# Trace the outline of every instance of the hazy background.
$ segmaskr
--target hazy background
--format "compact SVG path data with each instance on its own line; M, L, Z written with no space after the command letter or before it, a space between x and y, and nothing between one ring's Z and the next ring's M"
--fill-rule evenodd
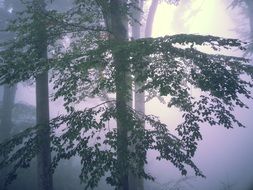
M203 139L200 143L194 159L195 162L202 171L206 175L206 179L194 177L191 172L188 179L182 178L179 171L173 167L170 163L161 161L161 162L155 160L156 152L148 152L148 159L149 163L145 168L156 177L156 182L146 182L146 189L169 189L174 185L181 186L182 189L191 190L212 190L229 189L228 186L231 185L231 190L249 190L253 189L253 125L253 117L252 102L249 102L250 110L236 110L236 114L239 120L247 126L247 128L241 128L227 129L217 126L211 127L203 125L201 129ZM232 9L228 7L231 1L211 0L197 0L190 2L187 0L184 0L177 6L161 3L157 10L153 26L152 36L155 37L180 33L208 34L226 37L239 38L246 41L248 37L245 33L249 33L249 25L247 17L243 14L242 9L238 8ZM156 99L146 103L146 113L156 115L173 130L180 121L180 114L177 109L168 109ZM28 83L18 84L16 102L23 102L28 104L35 105L35 91L34 86ZM51 113L51 117L57 116L63 112L61 99L50 104ZM96 104L99 100L94 99L84 104ZM75 166L75 160L71 163ZM184 179L179 183L180 179Z
M207 178L203 179L194 177L187 180L181 184L186 187L181 189L209 190L230 189L244 190L249 188L253 189L253 131L252 102L249 102L250 110L237 110L236 115L248 128L241 128L227 129L217 126L213 127L207 126L202 126L201 131L204 139L200 142L194 159L196 163L203 171ZM153 28L153 35L154 37L179 33L188 33L208 35L214 35L226 37L237 38L244 40L248 40L249 28L249 22L242 9L238 8L228 8L232 1L210 0L198 0L191 2L185 0L178 6L169 5L165 3L161 3L158 8L155 18ZM154 156L150 155L150 163L147 168L157 177L158 186L165 187L167 182L174 182L181 177L179 172L170 164L155 161ZM152 101L146 105L147 113L158 114L164 122L173 128L180 119L180 113L175 110L169 110L158 104L158 102ZM184 12L179 10L186 10ZM234 52L234 55L238 53Z

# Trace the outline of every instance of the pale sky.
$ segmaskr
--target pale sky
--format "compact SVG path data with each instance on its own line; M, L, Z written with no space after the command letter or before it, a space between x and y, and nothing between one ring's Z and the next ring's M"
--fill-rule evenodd
M173 20L176 13L188 0L183 0L182 3L177 6L168 4L164 2L160 4L157 10L155 17L153 31L152 33L153 37L168 35L172 35L178 33L182 33L201 34L205 35L210 34L219 36L232 37L237 38L238 34L234 30L238 27L240 20L238 19L238 15L239 11L236 9L228 9L229 4L224 1L212 0L197 0L191 1L185 6L184 13L178 13L178 15L182 16L186 24L187 29L184 31L180 30L180 31L174 30L179 26L185 23L173 23Z
M246 129L238 128L228 130L218 126L216 127L202 126L203 141L201 141L194 160L207 177L206 179L194 178L187 181L188 184L184 184L187 190L193 189L196 190L222 190L223 184L233 184L232 190L247 190L253 180L253 166L252 168L253 153L252 144L253 146L252 106L250 110L238 110L236 115L247 127ZM176 18L177 12L180 8L173 5L169 5L165 3L161 3L158 8L153 26L153 37L168 35L172 35L178 33L188 33L208 35L213 35L236 38L241 36L235 30L240 27L242 23L247 23L247 21L242 20L243 16L239 15L240 10L236 10L227 9L229 4L219 0L194 0L184 9L185 13L182 20L186 21L186 26L182 26L183 23L172 21ZM180 179L181 175L170 163L164 162L156 162L154 153L149 153L149 157L150 165L146 168L157 177L156 187L163 188L162 184ZM153 114L159 114L163 121L173 128L181 121L180 114L176 109L169 110L165 107L158 106L158 102L155 100L148 103L146 107L148 113ZM250 29L244 26L244 32ZM189 17L192 11L193 17ZM177 28L182 29L177 32ZM242 35L241 39L246 39ZM248 105L252 105L251 101Z

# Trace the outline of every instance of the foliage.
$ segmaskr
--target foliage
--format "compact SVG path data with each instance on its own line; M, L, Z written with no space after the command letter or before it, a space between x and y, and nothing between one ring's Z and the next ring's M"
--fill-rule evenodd
M48 29L49 39L48 43L56 53L50 60L37 60L34 48L33 27L37 24L32 21L36 10L28 2L28 10L11 25L9 29L17 32L17 39L13 42L4 44L6 48L0 53L9 63L0 66L0 78L1 82L13 83L35 77L45 70L50 70L55 91L54 99L64 97L67 115L61 115L51 120L51 137L53 157L52 170L56 168L60 160L65 160L78 155L81 159L81 171L80 178L86 188L94 188L98 183L101 177L107 175L106 182L117 188L120 184L118 166L120 165L117 154L118 140L118 130L113 126L107 125L109 121L115 120L122 116L117 112L115 101L110 102L112 106L107 106L108 101L94 107L81 110L76 110L74 105L86 97L95 97L105 92L116 93L116 70L113 55L117 53L126 58L121 70L135 76L134 80L142 85L139 91L146 91L152 95L169 96L168 107L177 106L183 113L183 122L177 126L177 136L173 135L165 124L161 123L157 117L137 112L128 106L124 115L128 133L126 145L133 146L133 150L128 150L125 154L127 158L124 164L126 173L130 171L140 177L153 180L153 176L145 172L142 166L146 161L146 151L150 149L159 151L158 160L163 159L172 162L185 176L189 167L193 169L196 175L203 176L203 174L191 160L196 150L198 141L202 138L199 128L201 123L207 123L211 125L222 125L227 128L232 128L234 124L243 127L233 114L233 110L236 106L248 108L241 100L242 97L251 98L250 88L252 87L253 67L248 64L247 59L219 54L208 54L200 50L200 46L205 46L210 48L216 53L222 49L239 49L244 50L244 43L235 39L228 39L211 36L189 35L184 34L157 38L149 38L132 41L120 42L101 37L107 28L99 23L105 18L105 12L109 6L101 1L76 1L76 7L67 11L68 14L50 10L42 22L49 22ZM0 169L12 163L14 167L10 172L7 184L15 178L17 169L28 167L30 162L38 150L36 130L41 126L35 126L24 131L0 145L0 156L7 158L0 163ZM64 51L55 49L55 44L64 34L68 34L72 41L69 48ZM191 95L189 86L200 89L202 93L196 98ZM142 126L143 120L150 126L146 130ZM53 26L49 23L53 21Z
M68 10L65 14L52 9L40 14L37 13L36 6L31 1L27 0L25 3L26 9L22 11L17 12L17 18L13 19L12 21L5 30L6 31L16 33L16 38L5 42L1 44L2 48L0 56L4 58L6 64L1 67L1 73L6 73L0 76L0 79L8 83L14 83L36 77L40 73L49 69L54 65L48 60L39 59L35 46L37 40L40 36L36 32L36 27L39 27L35 21L35 17L39 17L40 22L45 24L47 27L47 44L53 55L57 55L61 53L62 47L57 42L62 39L62 37L69 33L74 37L78 38L80 34L81 36L85 35L87 30L101 30L100 23L98 27L94 22L98 23L101 16L92 10L90 6L94 7L94 3L87 3L88 7L87 7L82 4L72 9ZM79 14L81 10L87 13L85 15L79 15L78 18L73 17L69 18L69 15L73 15ZM79 21L80 17L83 19Z
M74 95L79 91L78 87L82 85L88 89L86 96L95 96L103 89L114 93L115 79L113 73L113 66L109 58L109 52L113 49L123 48L129 58L128 63L133 72L138 72L139 76L135 80L144 83L140 91L154 89L164 96L171 95L169 106L177 106L185 113L183 117L185 121L177 127L178 137L173 136L164 124L152 116L146 116L129 109L125 115L128 119L129 132L128 143L135 146L136 152L128 152L128 167L134 173L145 178L152 179L150 175L141 170L141 163L146 161L145 153L148 148L158 150L161 154L156 158L170 160L185 176L186 172L186 165L190 165L198 175L203 175L190 159L194 154L197 147L197 140L202 139L199 129L199 123L207 122L211 125L223 125L228 128L232 128L234 123L243 126L234 116L231 112L236 105L247 107L239 98L239 94L251 98L248 87L253 87L251 83L241 79L240 75L248 74L252 78L251 66L243 63L246 59L221 55L211 55L203 53L192 47L183 49L172 44L184 44L198 45L207 44L216 50L221 46L227 48L235 46L241 48L241 43L237 40L209 36L181 35L175 36L153 39L144 39L117 45L115 42L102 42L96 49L85 52L87 62L75 62L74 68L66 64L62 67L67 73L69 69L78 68L74 75L67 75L62 73L54 83L58 84L63 79L78 85L66 90L66 86L59 87L58 92L65 96L66 103L73 103ZM108 172L112 173L106 180L112 185L117 185L117 173L115 169L117 164L117 132L115 128L106 126L107 121L117 118L115 107L102 106L76 111L70 104L65 104L69 111L66 116L59 116L51 121L52 129L52 149L56 154L53 161L53 167L57 166L58 161L77 155L81 157L82 168L80 177L87 187L95 187L102 176ZM89 72L100 59L109 63L105 66L104 70L110 70L111 74L94 78L96 86L87 82L95 71ZM209 93L198 97L192 97L186 82ZM141 123L144 119L153 129L143 129ZM62 57L61 62L68 57ZM64 125L63 131L59 130ZM136 48L143 50L138 52Z
M55 168L61 159L69 159L74 156L78 155L81 159L82 167L80 177L87 187L95 187L101 178L106 172L110 172L111 176L107 177L107 182L113 185L118 185L117 176L117 155L116 151L117 147L117 132L115 128L105 124L112 118L117 118L115 108L101 106L94 108L86 109L83 111L76 111L64 116L59 116L51 121L52 128L57 130L52 135L52 149L56 154L53 159L53 167ZM146 163L146 156L145 152L147 148L157 150L162 154L156 158L169 160L182 171L182 174L186 175L186 165L190 165L195 170L197 175L202 175L190 158L183 150L184 146L177 137L170 134L165 124L160 123L155 116L146 116L129 109L129 113L125 115L132 121L128 124L130 134L128 138L128 145L134 145L135 151L128 154L128 166L132 172L149 179L154 179L143 170L138 170L144 159ZM14 168L7 182L11 181L15 176L15 171L18 167L25 168L29 166L30 159L35 156L37 144L36 146L36 127L26 130L18 135L13 137L11 141L7 141L1 145L1 155L5 155L6 159L1 163L0 167L6 166L11 163L16 163ZM152 126L152 129L145 129L140 126L143 118ZM58 131L62 124L67 125L65 129ZM16 145L24 143L25 146L15 149ZM97 122L95 116L100 116Z

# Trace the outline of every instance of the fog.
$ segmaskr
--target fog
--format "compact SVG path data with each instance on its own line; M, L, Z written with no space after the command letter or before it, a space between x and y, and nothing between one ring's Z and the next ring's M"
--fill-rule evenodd
M253 146L252 106L252 102L247 102L250 106L250 110L236 110L236 115L248 128L242 128L226 129L219 126L212 127L208 126L202 126L201 131L203 135L203 139L200 143L194 159L205 175L206 179L192 177L181 184L187 189L204 190L233 189L244 189L253 188L253 166L252 168L253 153L252 144ZM239 38L243 40L248 40L250 31L248 20L240 9L233 9L229 6L232 1L224 1L214 0L210 1L198 0L188 4L186 8L181 7L185 5L174 6L163 3L159 5L154 22L152 36L172 35L178 33L190 33L208 35L215 35L224 37ZM154 156L150 153L150 163L147 167L157 178L158 186L164 187L165 183L174 182L181 178L180 173L169 164L155 161ZM147 104L147 112L160 116L163 121L173 128L180 120L180 113L176 110L169 110L156 101L152 101ZM187 13L181 12L177 14L181 17L175 19L176 11L181 8ZM189 20L186 19L189 12L193 12Z
M207 178L195 177L193 172L189 171L187 177L182 177L180 172L171 163L164 161L157 161L155 158L158 153L149 151L148 154L148 164L144 168L156 178L156 182L145 181L145 190L161 189L166 190L178 188L184 190L253 190L253 167L252 163L253 159L253 133L252 102L248 101L249 110L239 109L235 110L237 118L248 127L244 128L235 127L231 130L220 126L213 126L201 125L201 132L204 139L199 142L198 148L194 157L194 161ZM249 36L245 35L250 33L249 21L240 8L233 8L229 7L231 1L209 0L197 0L190 2L187 0L183 0L179 5L173 5L163 2L159 4L153 24L152 37L177 34L181 33L211 35L215 35L230 38L239 38L243 40L249 40ZM169 126L171 131L182 121L181 114L177 108L168 108L157 99L146 102L146 114L153 114L159 116L160 119ZM30 82L18 83L18 88L15 101L35 106L35 85ZM60 99L55 101L50 101L50 117L52 118L65 112L63 105L63 100ZM88 99L77 107L83 108L91 105L95 105L101 101L100 99ZM72 160L71 164L75 170L79 167L77 160ZM195 89L192 89L192 94L197 93ZM49 92L53 94L52 85ZM240 55L237 51L233 55ZM103 182L99 188L103 187Z

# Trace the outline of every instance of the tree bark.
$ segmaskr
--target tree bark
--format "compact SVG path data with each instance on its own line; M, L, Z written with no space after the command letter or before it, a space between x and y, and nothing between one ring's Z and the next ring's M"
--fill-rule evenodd
M43 73L36 78L36 122L39 127L37 134L38 136L38 147L39 151L37 157L38 180L38 190L53 190L53 185L52 174L50 169L51 161L50 139L49 114L48 92L48 75L47 73Z
M119 177L119 185L121 190L126 190L138 188L141 190L143 189L143 180L136 180L136 176L129 176L128 162L127 158L128 146L128 128L126 114L128 109L127 107L132 105L132 100L131 79L128 73L127 68L127 64L125 64L126 57L123 51L116 51L118 52L113 52L115 68L116 68L116 96L117 126L117 157L118 165L117 169ZM103 13L105 19L106 25L111 33L110 38L120 43L128 40L128 22L127 17L123 12L122 14L122 9L127 0L111 0L110 5L111 11ZM145 32L145 36L150 37L152 32L152 26L156 9L158 5L159 1L157 0L153 0L150 8ZM142 93L137 95L135 101L138 111L145 112L144 101L144 93ZM140 38L140 27L135 26L133 30L133 34L136 38ZM139 1L143 4L142 0Z
M38 141L37 170L38 168L38 190L53 190L53 183L51 169L51 161L50 138L49 113L49 106L48 83L48 73L44 72L36 77L36 123L39 128L37 133ZM34 6L34 18L35 18L34 22L37 24L35 36L36 36L36 41L35 46L37 53L39 59L43 60L47 60L47 39L46 24L42 16L45 15L46 7L44 0L33 0Z
M128 142L127 138L128 134L128 122L126 116L130 99L131 99L131 91L129 85L129 74L128 76L126 61L127 57L125 56L123 51L120 50L116 52L113 52L115 68L116 68L116 96L117 126L117 171L118 175L119 187L122 190L129 190L128 175L128 159L127 161L128 153L127 155L128 149ZM110 4L111 6L111 16L110 20L111 25L112 37L117 43L123 42L128 40L128 22L127 17L122 11L123 7L127 0L111 0Z
M133 20L132 31L132 37L135 41L135 39L139 39L141 36L141 23L140 25L141 19L141 11L143 8L143 0L133 0L133 3L140 9L133 9L132 13L135 20L134 22ZM145 113L145 93L143 92L141 93L137 92L138 90L141 86L141 84L137 82L135 82L134 87L135 87L134 92L135 110L139 112ZM143 179L137 176L130 172L129 175L129 189L134 190L143 190L144 188ZM130 151L135 151L133 150L135 149L130 147ZM145 123L143 120L143 128L145 124ZM143 166L144 168L144 164L143 162Z

